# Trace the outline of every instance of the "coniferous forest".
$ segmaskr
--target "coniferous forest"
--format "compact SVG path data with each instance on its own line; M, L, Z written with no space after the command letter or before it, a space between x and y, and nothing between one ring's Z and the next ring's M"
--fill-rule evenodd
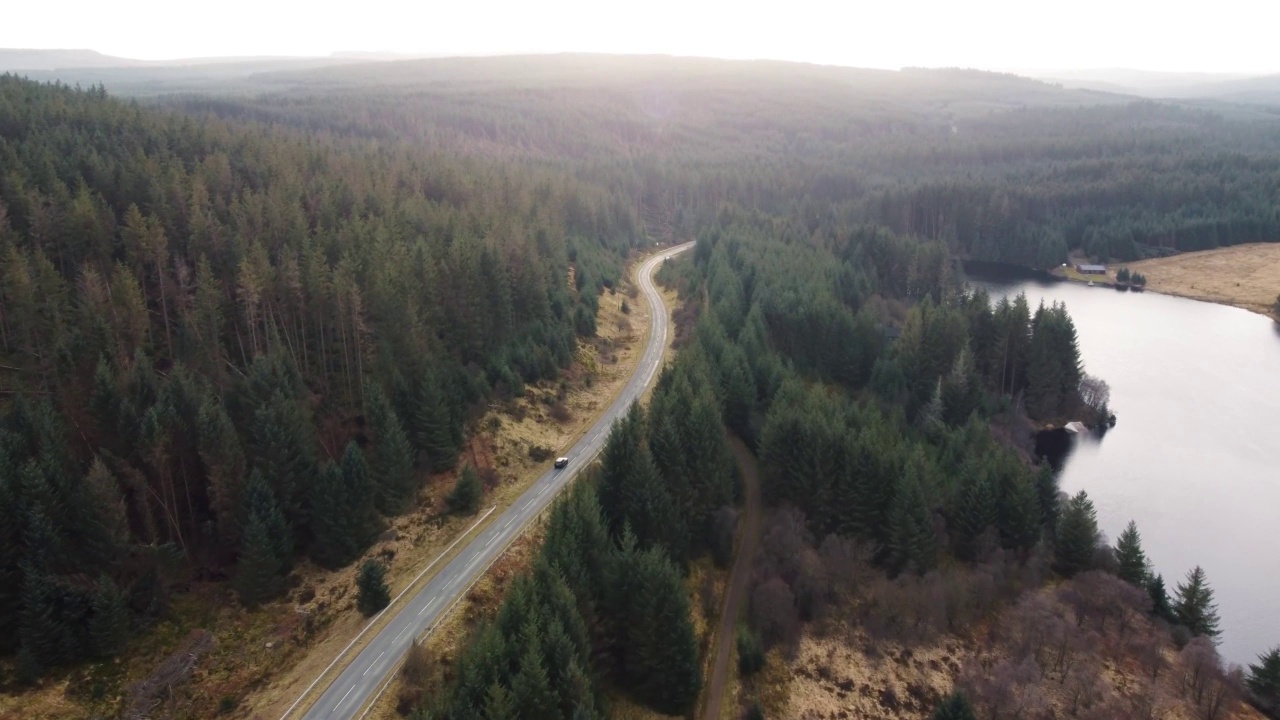
M966 288L957 257L1051 267L1073 250L1116 260L1280 238L1280 137L1273 116L1246 108L1177 106L1059 88L1011 76L961 71L871 72L768 63L572 57L427 61L271 75L216 92L124 99L107 92L0 76L0 647L14 673L0 680L16 691L68 666L116 656L166 610L178 577L220 584L249 609L279 599L301 559L332 570L356 563L392 518L410 512L427 477L458 468L466 437L485 406L561 376L581 339L595 335L600 295L617 284L636 251L696 238L693 256L661 270L688 308L682 344L648 402L614 426L601 459L553 508L531 570L513 583L495 617L478 627L444 689L410 709L422 717L605 718L613 693L665 714L691 713L704 681L685 578L692 560L709 555L724 566L733 551L732 510L742 493L725 434L740 436L760 459L765 504L790 518L791 558L832 557L828 570L861 562L884 578L911 578L1000 556L1021 570L1009 588L1108 570L1149 596L1150 611L1198 636L1214 637L1217 620L1202 572L1171 599L1132 537L1117 561L1100 543L1088 496L1061 497L1052 470L1027 452L1031 424L1107 418L1104 384L1086 374L1068 307L999 301ZM764 647L778 646L831 598L835 580L780 561L757 572L752 625ZM474 475L457 505L476 508Z

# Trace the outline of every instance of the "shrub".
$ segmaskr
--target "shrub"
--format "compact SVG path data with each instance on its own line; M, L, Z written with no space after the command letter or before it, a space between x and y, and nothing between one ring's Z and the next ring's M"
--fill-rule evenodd
M562 401L557 401L551 407L549 411L550 417L557 422L564 423L571 421L573 416L567 405Z
M453 489L447 499L447 504L452 512L469 515L477 511L483 496L483 487L473 467L468 464L459 475Z
M738 631L736 640L738 655L738 666L740 674L745 677L753 675L763 669L765 662L765 653L758 637L749 628L743 628Z

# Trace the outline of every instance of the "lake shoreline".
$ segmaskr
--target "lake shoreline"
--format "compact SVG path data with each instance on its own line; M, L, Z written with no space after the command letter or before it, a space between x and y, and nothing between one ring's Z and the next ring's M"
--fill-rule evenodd
M1147 287L1129 285L1123 286L1106 276L1101 276L1093 281L1083 278L1072 277L1052 269L1049 273L1061 281L1088 286L1091 281L1094 287L1100 287L1120 291L1147 292L1237 308L1261 315L1280 322L1275 313L1258 306L1222 297L1206 295L1188 291L1174 290L1167 288L1159 290Z
M996 302L1024 295L1029 305L1065 303L1075 324L1081 357L1089 374L1106 380L1111 390L1109 404L1122 415L1116 427L1072 434L1060 428L1045 432L1043 424L1035 424L1035 453L1054 467L1063 493L1087 492L1096 505L1099 529L1114 540L1131 519L1141 529L1146 554L1171 587L1196 565L1208 572L1225 631L1219 651L1232 662L1251 662L1275 642L1274 599L1280 591L1280 559L1272 554L1240 555L1239 546L1263 546L1280 494L1273 466L1280 447L1274 434L1264 431L1275 410L1273 394L1258 389L1273 386L1280 367L1280 325L1257 318L1257 313L1226 310L1231 303L1198 301L1166 291L1111 298L1112 289L1065 281L1062 276L1017 266L970 262L963 269L969 282ZM1185 284L1205 289L1204 273ZM1151 289L1153 274L1141 269Z

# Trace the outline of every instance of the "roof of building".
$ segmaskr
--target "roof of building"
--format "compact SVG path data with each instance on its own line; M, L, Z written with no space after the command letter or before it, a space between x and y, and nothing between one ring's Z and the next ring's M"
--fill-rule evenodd
M1081 271L1092 271L1103 272L1107 269L1105 265L1089 264L1081 264L1076 267Z

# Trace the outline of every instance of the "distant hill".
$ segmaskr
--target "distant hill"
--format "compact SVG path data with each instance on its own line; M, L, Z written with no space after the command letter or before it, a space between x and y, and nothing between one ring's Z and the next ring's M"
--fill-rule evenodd
M1026 75L1071 88L1123 93L1152 98L1195 100L1213 100L1234 103L1262 105L1280 105L1280 75L1253 76L1242 74L1218 73L1179 73L1116 69L1030 72Z
M111 56L93 50L81 49L55 49L51 50L31 49L0 49L0 72L13 71L51 71L63 68L108 68L139 67L149 65L147 61Z

